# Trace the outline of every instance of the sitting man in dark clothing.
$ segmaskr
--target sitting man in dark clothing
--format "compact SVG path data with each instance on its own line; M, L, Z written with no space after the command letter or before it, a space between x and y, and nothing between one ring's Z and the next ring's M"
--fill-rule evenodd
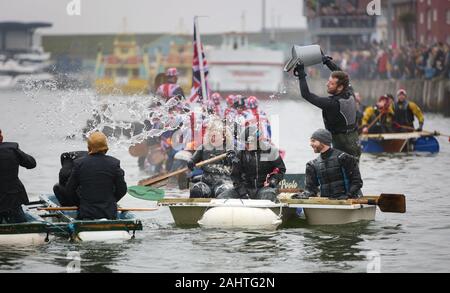
M58 200L61 206L79 206L79 200L78 191L76 197L74 198L69 197L66 191L66 186L72 172L74 164L74 160L88 155L88 151L75 151L73 152L66 152L62 154L60 158L61 162L61 168L59 174L59 179L58 183L54 185L53 189L54 193Z
M218 198L239 198L262 199L276 201L277 197L277 187L279 182L283 179L286 169L284 162L279 154L279 150L263 139L259 134L258 127L250 126L245 129L245 146L243 150L240 150L232 160L231 179L233 183L233 189L228 190L219 195Z
M20 205L30 203L24 186L18 177L19 165L28 169L32 169L36 167L36 162L34 158L20 150L18 144L13 142L3 142L2 130L0 128L0 223L15 223L26 222L25 215Z
M321 197L326 197L332 199L338 199L359 198L363 184L360 173L357 159L351 155L330 147L332 139L332 135L328 130L320 129L312 134L310 144L315 153L320 153L319 157L312 161L308 162L306 167L305 190L303 193L294 195L292 198L297 199L301 199L318 196L319 191Z
M99 218L114 219L117 217L117 202L127 193L127 185L124 179L124 172L120 166L120 161L110 156L105 155L108 149L106 136L100 132L94 132L88 138L88 155L75 160L73 169L66 188L68 196L75 199L79 188L79 219L101 219Z

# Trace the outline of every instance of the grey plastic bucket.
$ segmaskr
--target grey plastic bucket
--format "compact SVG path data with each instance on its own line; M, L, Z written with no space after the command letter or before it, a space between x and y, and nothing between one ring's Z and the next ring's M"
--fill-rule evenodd
M322 53L321 49L319 45L315 45L303 46L294 45L292 48L292 54L291 58L284 67L284 71L288 72L294 68L297 63L303 63L305 67L310 66L317 64L322 63Z

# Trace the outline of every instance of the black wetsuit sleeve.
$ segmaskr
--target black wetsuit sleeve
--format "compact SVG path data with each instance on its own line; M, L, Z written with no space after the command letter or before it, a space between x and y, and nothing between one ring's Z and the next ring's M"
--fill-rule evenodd
M346 154L343 154L338 157L342 166L343 166L347 176L348 176L349 183L350 185L349 192L352 196L356 196L359 192L363 185L363 183L360 172L358 162L356 158L350 155Z
M17 147L17 149L15 149L18 159L19 165L28 169L32 169L36 167L36 163L35 159L31 156L22 151Z
M115 185L115 191L114 196L116 200L117 201L118 201L126 194L127 190L127 185L124 179L124 170L120 167L120 163L119 163L116 168L116 172Z
M310 161L306 166L305 177L305 193L309 196L317 196L319 184L314 166Z
M335 71L342 71L342 69L336 64L334 62L330 60L329 60L324 63L327 67L328 67L330 71L334 72Z
M306 78L300 78L299 81L301 94L303 98L312 104L322 109L327 109L331 108L336 107L336 103L334 103L332 99L328 97L320 97L310 92L307 83Z

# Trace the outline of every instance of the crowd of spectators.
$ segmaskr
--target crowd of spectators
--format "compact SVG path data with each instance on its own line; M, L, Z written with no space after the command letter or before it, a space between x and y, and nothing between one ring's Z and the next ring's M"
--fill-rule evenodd
M415 44L399 47L394 46L390 47L375 42L368 45L366 49L354 51L348 50L341 52L331 52L331 56L343 70L348 72L353 79L396 79L400 80L419 79L450 78L450 48L448 44L440 43L429 45Z

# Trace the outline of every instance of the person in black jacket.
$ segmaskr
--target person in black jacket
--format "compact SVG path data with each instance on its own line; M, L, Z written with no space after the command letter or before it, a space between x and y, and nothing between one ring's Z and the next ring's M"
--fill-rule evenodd
M318 129L311 137L310 144L315 153L320 153L319 157L307 163L306 169L305 186L305 192L295 195L291 198L300 199L318 196L319 192L321 197L326 197L332 199L340 199L357 198L362 194L361 191L363 184L360 173L357 159L351 155L330 147L332 139L332 135L329 131L322 129Z
M61 206L79 206L79 201L78 190L76 198L69 197L66 190L66 186L72 172L74 164L74 160L82 157L88 155L88 151L75 151L73 152L66 152L61 154L60 158L61 164L61 168L59 174L59 179L58 183L54 185L53 189L54 193L58 200Z
M108 149L106 136L100 132L95 132L88 137L88 155L74 161L74 166L67 185L67 192L69 197L76 198L78 188L79 190L79 219L101 219L99 218L114 219L117 217L117 202L127 193L127 185L124 179L124 172L120 166L120 161L110 156L105 155Z
M36 162L34 158L20 150L18 144L13 142L3 142L3 136L0 128L0 223L15 223L26 222L26 218L20 205L30 203L24 186L18 177L19 165L28 169L32 169L36 167Z
M248 126L245 130L245 148L239 151L232 160L231 179L233 183L233 189L228 190L220 194L217 198L239 198L266 199L276 201L277 197L277 187L279 182L283 179L286 169L284 162L280 155L278 150L268 142L260 137L258 128L253 126Z
M344 72L335 64L331 61L331 57L323 56L323 62L332 72L327 84L327 92L331 95L328 97L320 97L310 92L306 80L306 74L302 63L297 64L293 74L299 78L300 89L302 97L312 104L322 109L322 115L326 129L332 133L332 141L333 147L359 158L361 154L361 148L359 138L357 120L357 105L355 100L353 88L351 87L348 74Z

